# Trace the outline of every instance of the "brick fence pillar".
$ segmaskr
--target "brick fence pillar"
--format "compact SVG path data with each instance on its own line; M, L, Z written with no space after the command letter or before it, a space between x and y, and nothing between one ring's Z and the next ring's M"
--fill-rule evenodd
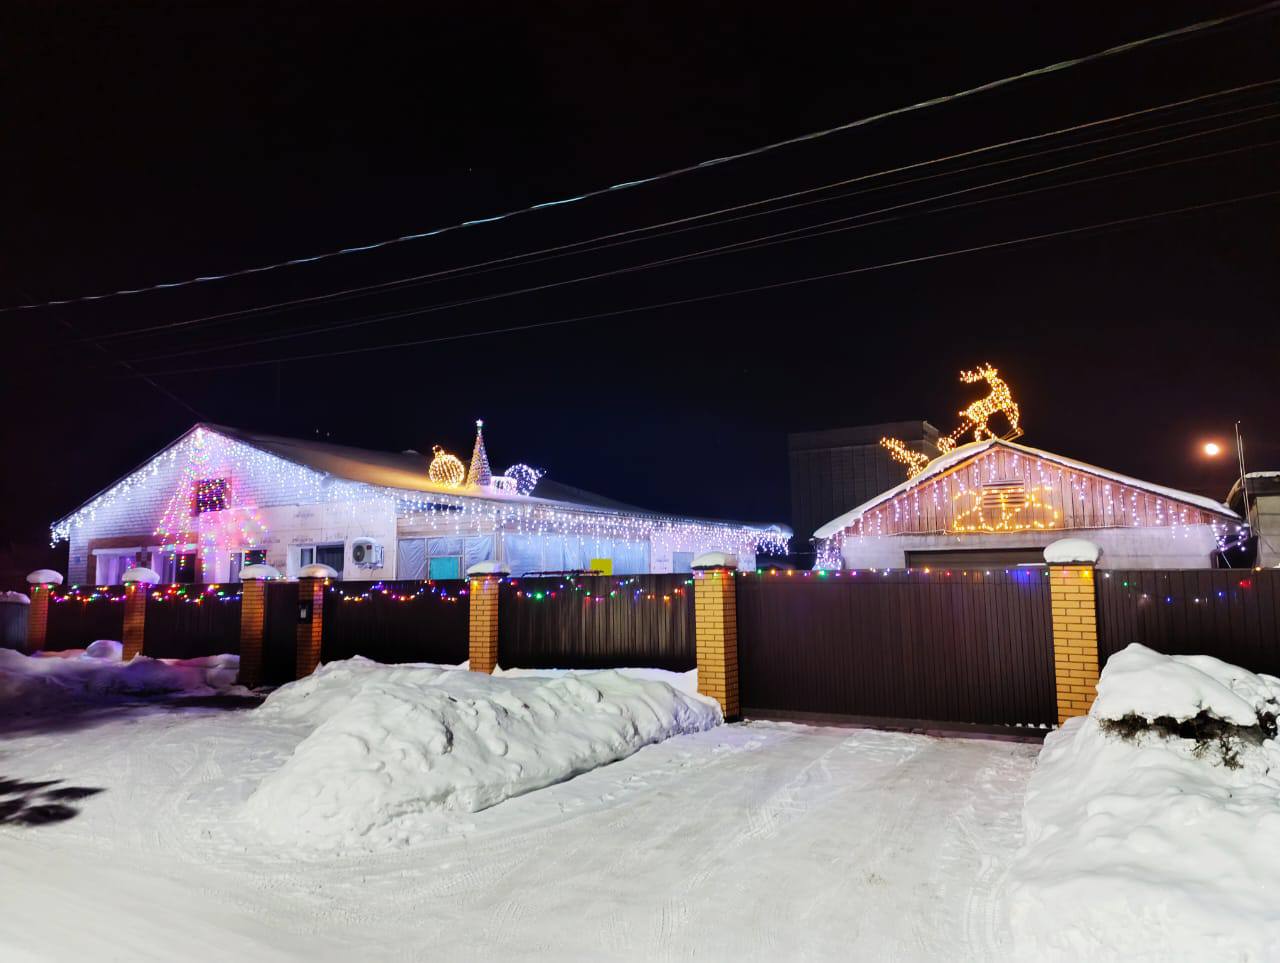
M146 611L150 589L150 584L136 581L126 584L122 636L122 661L127 662L139 655L143 654L145 629Z
M469 582L469 667L471 671L491 674L498 661L498 612L501 581L508 573L501 564L493 561L484 561L471 566L467 571Z
M722 553L708 553L694 560L695 638L699 693L714 698L719 702L726 720L734 720L740 717L735 580L736 558Z
M265 610L266 582L262 577L246 578L242 576L241 603L239 642L239 666L236 682L251 689L262 684L263 648L265 625Z
M1089 563L1051 564L1049 568L1057 710L1059 725L1072 717L1087 714L1095 697L1099 674L1094 565Z
M299 577L298 615L295 656L295 679L301 679L311 674L320 665L322 650L324 595L327 579L323 577Z
M53 587L63 582L61 574L52 570L42 569L31 572L27 577L30 588L30 597L31 603L28 614L27 635L24 651L29 654L41 651L44 647L47 639L49 607Z

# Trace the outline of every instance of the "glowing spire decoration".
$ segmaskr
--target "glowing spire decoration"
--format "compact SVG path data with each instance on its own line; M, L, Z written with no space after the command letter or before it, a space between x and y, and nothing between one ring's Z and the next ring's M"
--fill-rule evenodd
M487 456L482 432L483 420L476 420L477 429L475 442L466 479L466 487L490 487L492 483L492 474Z

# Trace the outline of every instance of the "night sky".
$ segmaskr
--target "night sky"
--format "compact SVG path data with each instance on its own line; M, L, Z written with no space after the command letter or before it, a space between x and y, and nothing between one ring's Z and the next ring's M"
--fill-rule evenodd
M656 509L754 520L787 521L786 432L921 417L946 430L976 391L957 382L957 369L991 361L1021 401L1028 443L1154 481L1223 496L1234 476L1229 459L1207 466L1196 447L1242 420L1254 467L1279 468L1280 198L743 296L523 332L318 360L227 366L568 318L943 252L1280 188L1280 84L1081 133L858 184L878 191L651 240L361 297L105 340L97 337L483 262L708 211L1279 76L1280 18L1272 15L620 194L386 249L241 279L93 303L0 314L5 333L0 548L27 559L47 540L47 525L201 419L376 448L469 451L474 418L483 417L494 468L525 460L567 483ZM270 13L214 3L13 4L0 40L4 217L0 303L42 301L243 268L454 223L758 146L1249 6L1245 3L731 4L687 1L679 4L280 4ZM903 210L889 223L332 332L323 326L595 274L791 230L1247 120L1247 125ZM1253 145L1224 156L935 213L936 207ZM163 392L124 369L148 372Z

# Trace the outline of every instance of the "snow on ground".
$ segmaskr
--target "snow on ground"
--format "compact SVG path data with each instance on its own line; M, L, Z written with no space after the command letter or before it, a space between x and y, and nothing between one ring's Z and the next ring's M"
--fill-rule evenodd
M233 691L239 660L235 655L210 656L187 660L160 660L140 656L127 663L120 663L120 643L108 640L97 640L86 649L28 655L10 649L0 649L0 717L59 710L72 703L91 703L165 694L174 695L211 695Z
M267 720L292 698L268 712L168 706L116 706L110 714L52 716L45 728L0 729L0 800L19 800L32 812L54 799L74 811L69 818L34 826L0 818L0 954L7 960L282 960L547 959L564 960L991 959L1008 949L997 886L1020 839L1019 807L1038 746L774 723L723 725L645 746L620 760L476 812L442 811L438 833L413 846L337 853L265 842L244 808L270 775L281 773L302 743L359 701L317 710L327 721ZM628 700L642 698L616 680L606 685ZM562 681L516 678L511 683L553 685Z
M247 801L244 815L270 840L339 850L410 844L447 829L449 812L473 812L628 756L641 747L679 734L707 730L723 721L716 701L678 691L663 682L629 677L617 671L555 675L485 675L420 664L386 666L358 657L324 665L309 677L277 689L253 715L260 726L303 728L303 738L282 766L264 778Z
M1186 960L1280 960L1280 748L1275 740L1233 740L1225 757L1215 738L1199 748L1194 739L1145 732L1130 740L1105 730L1105 722L1131 716L1185 720L1208 716L1247 726L1259 725L1259 711L1275 713L1280 680L1253 674L1209 657L1169 657L1134 644L1110 659L1099 682L1100 695L1089 717L1072 720L1047 739L1028 792L1024 815L1027 840L1014 865L1009 884L1011 914L1020 956L1027 959ZM1223 762L1233 751L1239 754L1234 767Z

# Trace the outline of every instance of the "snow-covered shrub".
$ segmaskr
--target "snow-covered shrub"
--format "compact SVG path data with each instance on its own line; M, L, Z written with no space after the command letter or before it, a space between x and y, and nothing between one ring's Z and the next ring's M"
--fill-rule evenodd
M1136 644L1110 658L1098 683L1099 696L1088 717L1073 719L1047 738L1024 803L1025 840L1009 878L1010 910L1020 957L1042 959L1209 960L1280 959L1280 774L1280 749L1275 738L1275 718L1280 705L1280 680L1203 656L1165 656Z

